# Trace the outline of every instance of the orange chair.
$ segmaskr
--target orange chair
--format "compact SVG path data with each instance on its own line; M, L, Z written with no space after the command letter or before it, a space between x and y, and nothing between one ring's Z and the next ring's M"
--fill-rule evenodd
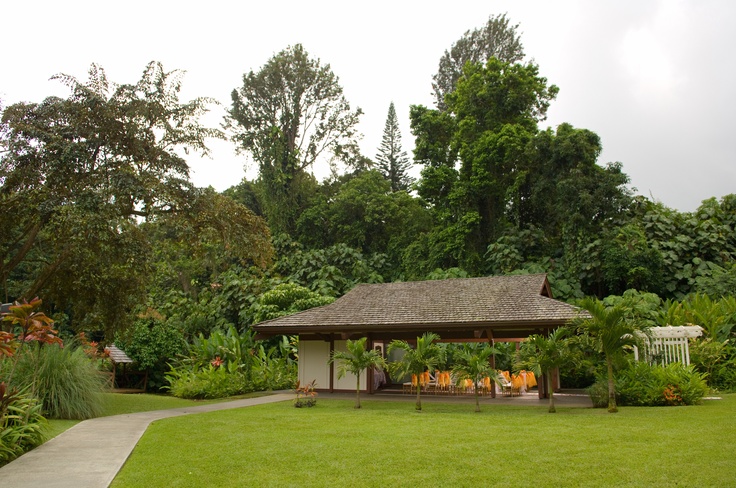
M411 377L411 382L407 382L403 383L403 387L402 392L405 393L410 393L408 394L416 393L416 391L418 384L418 379L416 374L412 374Z
M449 385L446 377L446 373L441 371L437 370L436 375L436 391L439 393L446 393Z
M524 382L523 378L519 375L513 374L511 381L512 387L511 392L511 396L517 396L521 394L522 388L524 386Z
M490 377L486 376L483 380L483 385L482 394L490 394L492 386L491 382Z

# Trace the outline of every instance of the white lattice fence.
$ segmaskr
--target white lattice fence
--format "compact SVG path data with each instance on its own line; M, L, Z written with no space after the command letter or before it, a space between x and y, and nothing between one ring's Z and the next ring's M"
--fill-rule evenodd
M644 336L644 345L641 352L642 359L650 363L655 363L663 365L679 362L685 365L690 365L689 348L689 338L698 337L702 335L702 327L694 325L687 326L678 326L654 327L650 329L649 337ZM635 347L634 350L636 360L638 361L640 353L639 349Z

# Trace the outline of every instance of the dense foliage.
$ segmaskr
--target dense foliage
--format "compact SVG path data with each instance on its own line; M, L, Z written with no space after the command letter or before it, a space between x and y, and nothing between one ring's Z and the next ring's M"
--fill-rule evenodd
M223 201L221 197L194 188L189 179L189 167L180 152L192 150L207 154L206 137L221 137L220 131L203 127L199 119L212 101L203 97L182 104L178 99L183 72L166 72L159 63L149 63L138 83L117 85L108 80L102 67L92 65L87 83L66 75L55 76L72 90L69 98L50 97L40 103L17 103L4 109L0 129L0 225L0 271L5 299L31 298L42 293L55 310L69 314L76 330L105 330L110 338L113 331L132 322L130 312L143 298L153 270L153 254L158 245L139 222L162 222L175 215L186 219L196 238L188 239L184 229L178 228L178 239L186 249L205 240L210 247L229 247L226 238L249 236L244 247L236 247L236 257L264 264L270 259L267 228L245 208Z
M466 63L484 63L493 57L505 62L512 63L521 61L524 57L524 52L520 37L517 31L519 25L510 25L505 13L500 15L490 16L484 27L466 31L462 37L452 45L450 49L445 51L440 59L437 73L432 76L432 86L437 108L442 110L446 108L445 97L454 90L463 73L463 69Z
M352 110L335 75L328 65L323 65L319 59L311 58L303 47L298 43L273 56L259 72L251 71L243 76L243 86L232 91L232 107L229 112L228 121L235 132L234 140L253 157L259 168L262 207L274 232L293 232L296 221L316 183L309 172L315 163L335 158L349 164L354 162L358 154L354 138L361 109Z
M182 398L221 398L256 391L286 389L291 388L296 380L295 343L284 337L274 343L256 341L251 330L240 333L232 325L227 332L215 331L208 337L201 335L195 338L166 374L168 389L172 395Z
M0 133L0 274L5 302L43 296L62 336L82 332L108 344L114 341L150 373L152 389L168 385L187 396L201 397L292 385L294 352L282 342L256 343L249 334L252 324L334 301L358 284L518 273L547 273L555 298L573 301L587 296L603 300L603 312L613 308L625 327L696 323L705 327L705 336L692 343L693 366L713 388L736 390L736 347L736 194L705 200L695 212L681 212L634 193L622 163L598 161L604 143L598 133L566 123L539 129L558 92L533 62L526 62L517 26L503 15L490 17L484 27L466 32L441 58L433 83L436 108L413 105L409 114L414 144L413 162L401 151L397 113L391 104L375 164L357 150L359 110L351 107L335 72L296 43L274 55L259 69L249 71L234 92L224 125L235 144L257 164L257 177L236 182L224 192L195 187L189 179L188 150L207 154L207 138L225 138L224 132L204 126L200 120L214 100L179 101L183 75L152 62L136 83L117 85L108 80L100 66L92 65L87 82L64 75L54 77L70 88L69 97L10 105L2 110ZM610 355L610 372L624 371L626 349L617 330L609 342L588 326L586 353L568 375L582 384L592 379ZM312 172L321 165L331 168L330 177L318 182ZM17 343L1 336L0 353L13 353ZM420 177L412 183L405 172L412 162L421 168ZM34 332L52 339L50 324L42 321ZM509 370L514 359L510 347L498 360ZM442 362L460 351L440 348Z

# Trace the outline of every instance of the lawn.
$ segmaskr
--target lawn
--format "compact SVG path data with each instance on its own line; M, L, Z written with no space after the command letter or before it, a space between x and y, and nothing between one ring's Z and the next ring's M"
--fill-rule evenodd
M134 394L104 393L104 411L102 416L107 416L139 412L179 408L218 402L224 400L212 400L204 401L186 400L164 395L144 394ZM76 420L68 420L51 419L45 434L48 440L67 430L81 421Z
M426 403L423 413L414 412L412 403L364 400L362 410L354 410L352 401L320 399L314 408L295 409L289 402L166 419L152 424L111 486L115 488L132 487L351 486L450 486L454 487L501 486L735 486L736 470L731 449L736 437L736 395L725 395L722 400L711 400L694 407L623 407L618 414L608 414L605 409L558 407L558 414L548 414L545 407L497 405L484 406L482 414L473 413L473 404Z

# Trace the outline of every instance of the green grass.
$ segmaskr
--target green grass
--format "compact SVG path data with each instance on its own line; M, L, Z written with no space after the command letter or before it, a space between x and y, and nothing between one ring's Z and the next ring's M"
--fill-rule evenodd
M233 399L200 401L196 400L186 400L164 395L144 394L134 394L104 393L102 405L103 410L101 416L108 416L140 412L188 407L195 405L201 405L225 401ZM46 438L50 439L56 436L80 422L77 420L70 420L50 419L48 427L46 431ZM238 398L243 398L248 396L243 396Z
M545 407L496 405L484 406L482 414L473 413L473 405L425 403L423 413L413 412L413 403L364 400L362 410L353 410L353 401L319 399L316 408L295 410L289 402L166 419L152 424L111 486L115 487L145 487L336 486L449 486L453 487L500 486L647 486L733 486L736 470L731 454L736 435L736 395L726 395L723 399L692 407L623 407L618 414L608 414L605 409L558 407L558 414L548 414Z

